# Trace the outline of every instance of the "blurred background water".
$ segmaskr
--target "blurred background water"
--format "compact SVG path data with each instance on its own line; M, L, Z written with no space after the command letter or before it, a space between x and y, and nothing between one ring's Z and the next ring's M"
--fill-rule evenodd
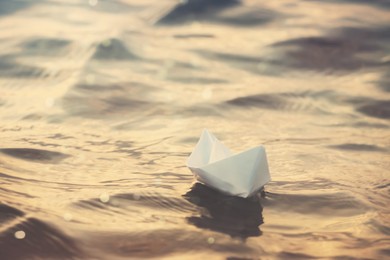
M390 158L389 120L390 116L390 2L386 0L279 0L267 1L245 0L163 0L0 0L0 259L200 259L204 257L216 259L384 259L390 256L389 180ZM184 164L203 128L207 128L235 152L264 144L267 150L272 180L266 187L266 196L259 200L228 197L200 184L193 184L193 177Z

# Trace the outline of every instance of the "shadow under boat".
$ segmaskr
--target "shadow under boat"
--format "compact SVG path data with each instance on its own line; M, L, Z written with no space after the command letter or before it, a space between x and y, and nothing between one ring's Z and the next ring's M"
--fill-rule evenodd
M185 199L194 204L201 207L200 216L195 216L187 217L187 221L191 224L199 228L207 229L227 234L233 237L245 239L249 237L253 237L260 236L262 233L259 227L263 222L263 218L262 214L263 208L260 202L260 198L256 196L249 198L243 198L234 196L226 195L201 183L195 183L187 193L183 195Z

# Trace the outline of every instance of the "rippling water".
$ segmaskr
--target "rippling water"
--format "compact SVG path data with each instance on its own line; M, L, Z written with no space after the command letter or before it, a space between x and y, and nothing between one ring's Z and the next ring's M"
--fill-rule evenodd
M213 259L384 259L390 255L389 178L390 122L390 5L388 0L276 0L272 1L204 0L172 1L143 0L0 0L0 259L200 259L206 257ZM266 146L272 178L263 196L247 199L226 196L194 182L185 162L203 128L207 128L236 152L262 144Z

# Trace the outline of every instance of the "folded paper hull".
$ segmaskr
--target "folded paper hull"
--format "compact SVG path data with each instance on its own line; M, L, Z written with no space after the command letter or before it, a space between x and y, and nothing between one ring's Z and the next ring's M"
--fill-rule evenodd
M270 177L265 149L261 146L253 148L243 152L234 155L230 155L230 151L225 147L209 132L205 129L194 151L190 156L186 164L194 174L197 180L209 186L228 194L243 197L248 197L254 194L270 181Z

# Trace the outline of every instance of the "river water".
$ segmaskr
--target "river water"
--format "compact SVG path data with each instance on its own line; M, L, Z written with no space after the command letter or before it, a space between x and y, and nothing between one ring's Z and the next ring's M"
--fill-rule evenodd
M192 0L178 2L169 0L0 0L0 259L203 259L384 259L390 256L390 170L390 72L390 2L386 0L274 0L270 1ZM247 199L226 196L194 181L184 163L205 127L236 153L262 144L266 147L272 180L265 188L265 196Z

